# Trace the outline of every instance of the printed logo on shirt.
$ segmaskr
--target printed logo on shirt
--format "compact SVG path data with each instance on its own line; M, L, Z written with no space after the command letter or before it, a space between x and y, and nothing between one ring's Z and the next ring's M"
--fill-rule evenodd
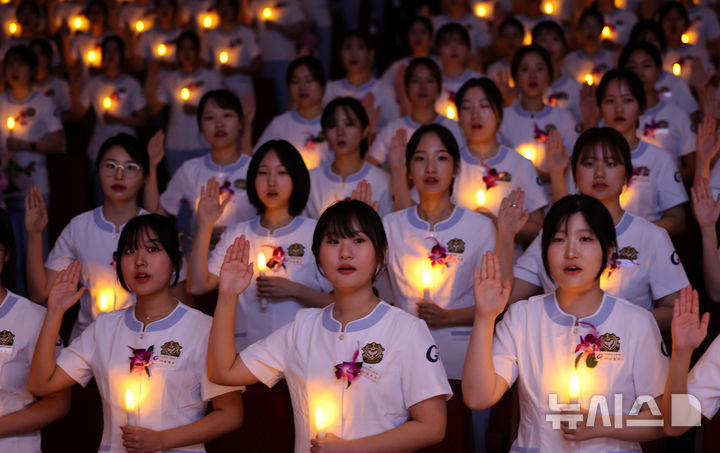
M436 363L439 359L439 352L437 346L433 344L428 349L426 353L426 357L429 362Z
M463 254L465 250L465 243L462 239L456 238L455 238L448 241L447 246L449 252L455 254Z
M0 331L0 353L9 354L13 352L14 339L15 335L11 331L7 330L2 330L4 331Z
M301 264L303 263L303 259L305 252L305 246L299 243L292 243L287 249L288 261L292 263Z
M679 171L676 171L674 174L673 178L676 182L680 183L681 181L681 176Z
M673 265L679 265L680 263L680 259L678 253L675 251L673 251L670 258Z
M178 359L181 353L182 346L178 342L174 341L168 341L161 346L160 353L152 358L153 363L175 367Z
M382 345L378 343L373 342L365 345L362 349L363 353L362 355L363 361L369 364L376 364L380 362L383 358L383 353L385 349Z
M233 184L233 186L237 189L242 190L246 190L247 184L245 179L239 178L241 179L236 179Z

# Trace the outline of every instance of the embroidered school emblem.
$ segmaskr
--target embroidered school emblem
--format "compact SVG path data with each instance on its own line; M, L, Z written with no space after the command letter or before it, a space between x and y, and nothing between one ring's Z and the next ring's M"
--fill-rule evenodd
M305 252L305 248L302 244L298 243L294 243L289 246L287 250L287 254L292 257L303 257Z
M0 346L13 346L14 344L14 339L15 335L10 331L6 330L2 330L4 331L0 331Z
M638 257L639 253L634 247L630 246L626 246L621 249L618 253L618 258L621 259L625 259L633 261L636 261Z
M456 238L454 238L449 241L447 245L448 247L448 251L451 253L455 253L460 254L464 253L465 249L465 243L462 239Z
M601 340L600 351L611 352L619 352L620 346L620 338L616 335L612 333L604 333L600 338Z
M378 343L373 342L365 345L362 349L362 357L364 362L370 364L376 364L380 362L383 358L383 353L385 349Z
M245 179L236 179L233 184L234 187L240 190L246 190L247 184Z
M161 354L164 355L174 357L179 357L181 353L182 346L178 342L174 341L168 341L161 346Z

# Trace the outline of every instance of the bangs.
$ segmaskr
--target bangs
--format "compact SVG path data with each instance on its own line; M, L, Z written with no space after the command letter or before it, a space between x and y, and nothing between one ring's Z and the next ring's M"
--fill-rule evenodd
M608 141L603 139L599 139L584 146L580 154L580 161L595 158L595 151L599 146L604 161L607 161L611 159L616 161L621 164L625 164L622 154L615 146Z
M325 232L323 237L336 238L350 238L355 237L358 233L362 233L369 235L367 228L363 228L363 226L355 212L344 209L342 210L338 210L338 214L329 218Z
M142 242L146 237L153 243L159 244L163 246L157 234L150 225L135 224L135 228L131 228L126 235L122 235L121 239L125 239L121 242L118 242L117 251L123 252L129 249L138 249Z

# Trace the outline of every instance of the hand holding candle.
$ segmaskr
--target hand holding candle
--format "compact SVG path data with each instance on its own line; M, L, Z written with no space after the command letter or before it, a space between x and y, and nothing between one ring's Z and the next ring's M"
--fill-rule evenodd
M422 273L423 300L427 302L431 301L430 297L431 275L429 269L424 269Z
M125 393L125 408L127 412L128 424L129 426L133 426L137 425L137 418L136 416L137 404L134 393L131 389L127 389Z
M263 277L267 268L266 263L266 257L262 252L258 254L257 263L259 272L259 276ZM260 307L263 311L267 309L268 302L266 298L261 298L259 302L260 302Z
M183 101L187 101L190 97L190 90L186 87L181 89L180 96Z
M103 100L103 107L107 110L109 110L111 108L112 104L112 99L109 97L105 97Z
M218 59L221 64L227 64L229 60L229 56L227 51L224 51L220 52Z
M579 402L579 396L580 392L579 387L579 380L577 374L573 373L570 379L569 384L569 390L570 404L575 404L576 406Z

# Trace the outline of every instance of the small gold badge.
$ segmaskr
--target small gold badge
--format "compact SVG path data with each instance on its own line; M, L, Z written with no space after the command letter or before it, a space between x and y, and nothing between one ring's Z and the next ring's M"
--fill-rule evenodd
M385 349L378 343L373 342L365 345L362 349L363 352L362 357L364 362L370 364L376 364L380 362L383 357L383 353Z

